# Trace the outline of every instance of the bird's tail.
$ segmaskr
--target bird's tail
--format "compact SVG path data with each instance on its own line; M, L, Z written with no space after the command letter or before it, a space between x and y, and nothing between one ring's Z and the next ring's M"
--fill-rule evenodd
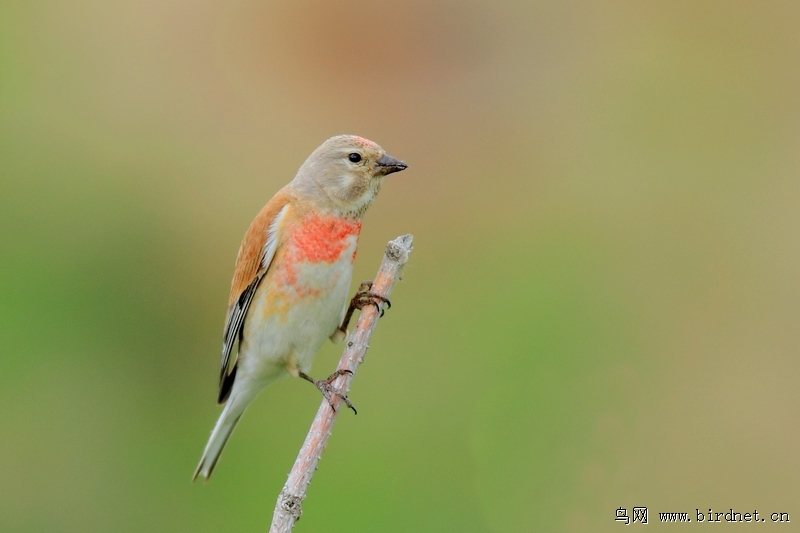
M192 482L199 476L207 480L210 476L218 460L223 449L235 427L242 415L248 402L236 402L233 398L229 398L212 432L201 459L193 476Z

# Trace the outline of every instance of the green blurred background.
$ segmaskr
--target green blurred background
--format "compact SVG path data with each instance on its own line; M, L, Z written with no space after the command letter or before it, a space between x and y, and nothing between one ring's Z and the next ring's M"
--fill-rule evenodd
M247 0L41 1L0 1L0 337L3 353L0 392L0 526L2 532L267 531L274 503L321 398L307 383L285 379L262 394L244 417L209 484L189 482L216 416L217 365L227 294L238 244L252 217L318 144L333 134L352 133L373 139L411 168L389 178L365 222L354 282L373 276L387 240L413 232L416 249L351 392L360 414L340 417L295 531L446 531L499 532L619 530L615 508L648 505L652 529L660 511L726 510L800 513L800 358L800 3L793 1L551 1L547 2ZM339 347L327 345L315 361L314 375L327 375L338 361Z

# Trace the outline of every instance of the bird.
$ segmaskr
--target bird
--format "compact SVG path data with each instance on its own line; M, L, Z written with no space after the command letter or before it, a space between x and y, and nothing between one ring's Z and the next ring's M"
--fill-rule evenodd
M363 284L348 306L348 296L363 216L375 199L387 175L407 169L406 163L390 156L376 143L356 135L337 135L325 141L302 164L294 178L268 201L249 226L238 251L224 326L217 402L224 405L192 479L209 478L227 441L247 407L266 386L284 376L299 377L314 383L329 401L334 393L355 411L348 398L331 384L336 377L350 371L338 370L325 380L315 380L308 375L314 356L327 338L338 344L347 337L347 324L354 308L386 300L369 292L370 283Z

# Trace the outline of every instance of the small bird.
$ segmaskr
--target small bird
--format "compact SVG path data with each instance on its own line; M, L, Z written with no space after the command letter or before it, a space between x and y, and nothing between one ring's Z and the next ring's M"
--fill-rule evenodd
M193 478L210 476L228 439L247 406L268 384L289 374L313 382L328 400L335 394L353 408L346 396L330 384L335 378L350 371L338 370L326 380L315 380L308 375L313 358L326 338L339 343L347 336L347 324L353 308L383 300L368 292L369 284L363 285L347 310L347 299L363 216L376 197L386 175L406 169L405 163L390 156L376 143L357 136L341 135L328 139L312 153L299 169L295 177L269 201L252 222L239 249L232 283L223 335L218 401L224 407L207 444Z

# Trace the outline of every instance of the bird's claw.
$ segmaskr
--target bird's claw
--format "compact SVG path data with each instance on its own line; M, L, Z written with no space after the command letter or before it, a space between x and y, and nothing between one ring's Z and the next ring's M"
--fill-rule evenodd
M364 306L373 305L380 311L380 317L384 316L384 310L380 304L385 303L387 308L391 308L391 302L385 297L370 291L373 285L373 281L365 281L360 284L358 291L351 300L341 325L338 329L338 334L333 334L338 338L344 338L347 333L347 328L354 312L357 309L362 310Z
M361 310L365 305L374 305L380 312L380 317L383 317L385 312L380 304L385 302L387 308L391 308L391 303L387 298L375 293L371 292L373 281L363 281L360 286L359 289L351 301L351 307Z
M357 414L357 410L342 389L333 386L332 384L335 379L342 375L348 374L353 375L352 371L345 369L338 369L326 379L322 380L316 380L301 372L300 376L314 384L321 392L333 410L336 411L333 401L333 395L337 396L341 400L351 409Z

